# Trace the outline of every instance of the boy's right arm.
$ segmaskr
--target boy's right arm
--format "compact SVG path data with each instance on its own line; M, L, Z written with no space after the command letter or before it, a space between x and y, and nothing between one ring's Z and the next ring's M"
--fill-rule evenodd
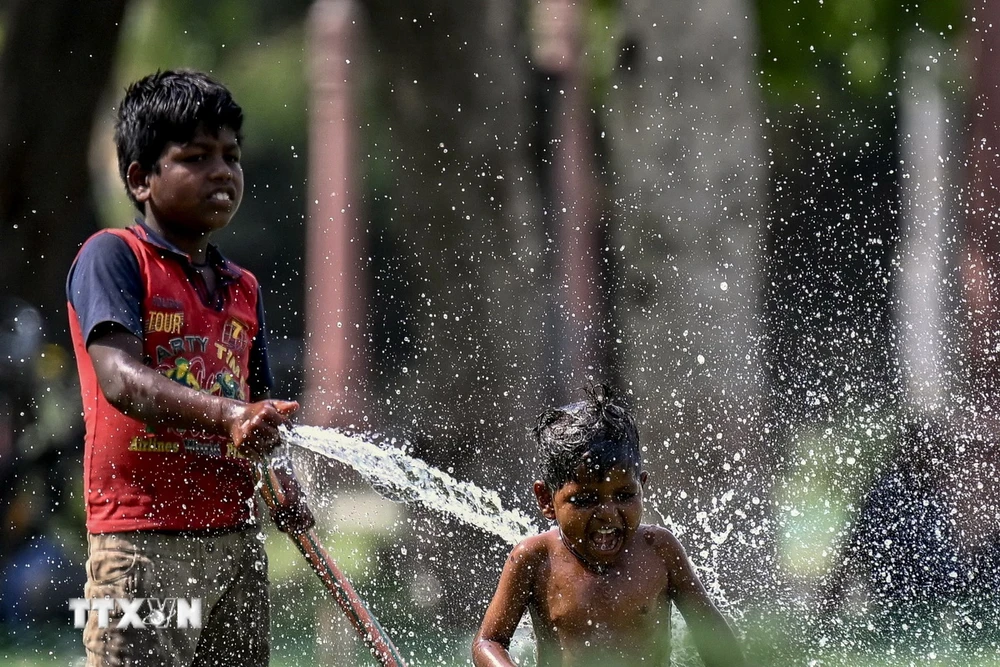
M141 306L143 283L136 257L123 239L108 233L97 233L86 242L71 267L67 281L67 298L75 313L102 392L109 402L124 413L146 424L193 428L230 437L241 452L252 457L268 452L278 440L277 428L297 407L296 402L260 401L248 404L198 392L171 380L143 363Z
M472 646L473 660L475 667L516 667L508 651L512 637L526 609L532 593L540 546L538 535L523 541L513 549L505 565L498 585Z
M102 392L109 402L125 414L147 424L197 429L216 434L229 436L241 454L254 458L265 456L280 440L278 428L298 407L298 403L290 401L268 400L246 403L200 392L175 382L143 363L142 341L122 326L112 325L98 335L93 336L87 347Z

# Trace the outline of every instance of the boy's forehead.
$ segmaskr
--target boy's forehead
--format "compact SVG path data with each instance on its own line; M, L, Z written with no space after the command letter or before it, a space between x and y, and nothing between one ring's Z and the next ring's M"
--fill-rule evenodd
M237 132L232 128L226 125L215 126L201 122L196 127L192 140L197 139L207 139L231 141L235 142L238 138Z
M585 457L574 472L572 480L579 484L594 484L612 481L628 482L638 480L640 472L631 466L620 462L615 462L607 466L602 466L599 461L590 461Z
M239 138L237 134L233 129L226 126L215 128L210 127L204 124L199 124L192 136L186 140L169 142L168 145L174 145L182 148L188 146L213 146L220 142L227 146L239 146Z

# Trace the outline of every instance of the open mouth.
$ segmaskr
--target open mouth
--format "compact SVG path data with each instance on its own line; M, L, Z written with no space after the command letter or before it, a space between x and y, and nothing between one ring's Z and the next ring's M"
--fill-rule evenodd
M209 197L210 201L226 204L231 204L233 200L233 195L229 192L224 190L220 190L212 193Z
M589 539L592 549L598 553L612 553L616 551L620 548L623 537L623 532L620 528L601 528L590 534Z

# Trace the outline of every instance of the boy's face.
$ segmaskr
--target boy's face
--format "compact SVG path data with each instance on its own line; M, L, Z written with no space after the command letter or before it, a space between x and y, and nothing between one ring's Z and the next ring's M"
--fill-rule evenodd
M241 201L244 187L240 148L235 133L230 128L221 128L216 136L201 126L190 141L182 143L172 142L167 144L153 171L142 170L135 162L129 169L129 186L139 202L144 204L148 222L171 235L186 237L197 237L209 234L226 226L234 215Z
M552 493L543 482L535 482L535 492L543 515L557 523L568 547L587 564L599 568L613 564L621 554L622 550L639 526L642 513L642 491L648 475L643 471L637 476L634 471L616 467L601 474L593 474L583 463L578 469L574 478Z

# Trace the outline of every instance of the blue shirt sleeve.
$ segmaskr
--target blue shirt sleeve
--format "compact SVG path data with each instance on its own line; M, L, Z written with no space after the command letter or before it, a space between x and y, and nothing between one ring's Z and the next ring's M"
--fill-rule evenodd
M77 313L84 341L89 344L96 326L107 323L117 323L140 339L143 335L141 308L143 297L143 285L137 259L124 240L110 233L99 233L85 243L70 270L67 281L67 298Z
M250 351L249 364L249 376L248 381L250 392L249 401L269 394L273 387L273 379L270 367L267 346L267 333L262 291L258 285L257 314L259 329L257 334L253 339Z

